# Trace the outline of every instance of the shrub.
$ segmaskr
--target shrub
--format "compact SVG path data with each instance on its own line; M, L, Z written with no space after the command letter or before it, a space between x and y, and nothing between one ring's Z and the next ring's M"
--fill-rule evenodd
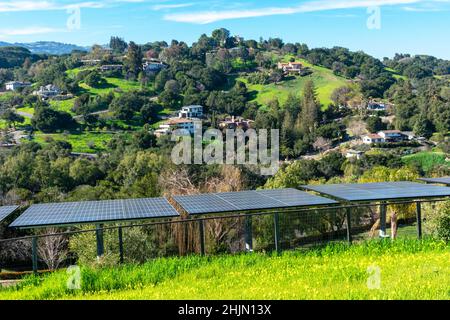
M437 210L432 210L428 213L427 218L425 224L426 231L434 238L448 242L450 242L450 200L440 204Z

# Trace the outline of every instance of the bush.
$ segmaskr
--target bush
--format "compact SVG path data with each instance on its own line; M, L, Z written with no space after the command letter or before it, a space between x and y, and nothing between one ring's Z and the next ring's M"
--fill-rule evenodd
M170 255L174 255L178 253L177 247L170 236L166 226L147 227L143 227L123 228L124 259L125 263L142 263L153 258ZM71 237L69 244L70 250L75 253L80 265L92 267L109 267L116 266L119 262L119 254L118 229L111 229L109 230L104 230L104 256L100 259L97 258L97 249L95 232L80 233Z
M437 210L432 210L428 213L427 218L425 224L426 231L434 238L439 240L443 240L450 243L450 200L440 204Z

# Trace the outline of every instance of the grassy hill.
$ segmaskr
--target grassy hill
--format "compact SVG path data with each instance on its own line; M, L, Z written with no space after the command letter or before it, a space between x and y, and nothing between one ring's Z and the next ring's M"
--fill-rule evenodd
M267 105L272 99L278 99L282 103L285 101L290 93L300 95L306 81L310 79L314 81L318 98L323 106L326 107L331 103L331 95L334 89L350 84L350 82L346 79L333 74L332 70L322 67L313 65L305 60L296 60L302 62L305 66L310 68L313 73L310 75L303 77L298 76L288 80L282 81L281 83L264 85L254 84L248 84L246 79L239 77L235 79L246 83L249 90L254 92L255 96L253 100L262 105Z
M407 165L411 165L413 164L421 168L425 172L427 172L437 165L443 165L450 166L450 162L446 162L446 154L441 152L422 152L414 154L405 156L401 160Z
M412 240L382 241L373 241L355 245L335 244L313 250L284 252L281 256L260 253L203 257L197 256L157 259L141 265L126 265L100 269L82 268L81 290L69 290L66 286L68 276L64 270L45 276L40 280L32 276L18 287L0 290L0 300L7 299L258 299L450 299L448 263L450 259L450 247L441 242ZM368 281L373 274L371 267L381 271L380 289L368 289Z

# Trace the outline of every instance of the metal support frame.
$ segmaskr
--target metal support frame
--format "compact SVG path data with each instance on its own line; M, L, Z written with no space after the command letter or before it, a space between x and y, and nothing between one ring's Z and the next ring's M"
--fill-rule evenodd
M275 213L273 217L274 217L274 236L275 250L277 253L281 253L280 240L279 220L279 214L277 213Z
M122 265L124 262L124 258L123 241L123 232L122 227L119 227L118 230L119 249L119 260Z
M422 237L422 224L421 203L417 202L419 203L416 203L416 212L417 230L417 235L418 239L421 239Z
M101 224L97 224L96 227L96 232L97 250L97 257L99 258L103 256L104 254L104 244L103 229L103 225Z
M199 230L200 244L200 253L203 257L205 254L205 243L204 226L204 222L203 220L199 220L198 222L199 226Z
M253 243L252 224L252 217L251 215L247 215L245 218L245 250L248 252L253 252Z
M37 245L37 241L38 239L35 235L32 239L32 263L33 273L36 274L38 273L38 260Z
M347 241L350 243L352 243L352 239L351 228L352 228L351 223L351 211L352 210L348 209L346 211L346 221L347 227L346 231L347 237Z
M380 205L380 228L379 235L381 238L385 238L387 237L386 232L386 220L387 208L387 204L384 202L383 201Z

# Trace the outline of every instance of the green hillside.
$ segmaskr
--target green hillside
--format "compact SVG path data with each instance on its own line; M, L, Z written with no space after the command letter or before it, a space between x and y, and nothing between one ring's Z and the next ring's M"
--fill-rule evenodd
M264 85L254 84L248 84L246 79L239 77L236 80L246 83L249 91L255 91L255 99L253 100L263 105L267 105L272 99L278 99L282 103L285 101L290 93L299 95L306 81L310 79L315 83L318 98L324 107L328 106L331 102L331 94L335 89L349 84L349 81L342 77L337 76L333 74L332 70L322 67L313 65L304 60L296 60L303 63L305 66L310 68L313 72L311 75L303 77L297 76L293 79L282 81L281 83Z

